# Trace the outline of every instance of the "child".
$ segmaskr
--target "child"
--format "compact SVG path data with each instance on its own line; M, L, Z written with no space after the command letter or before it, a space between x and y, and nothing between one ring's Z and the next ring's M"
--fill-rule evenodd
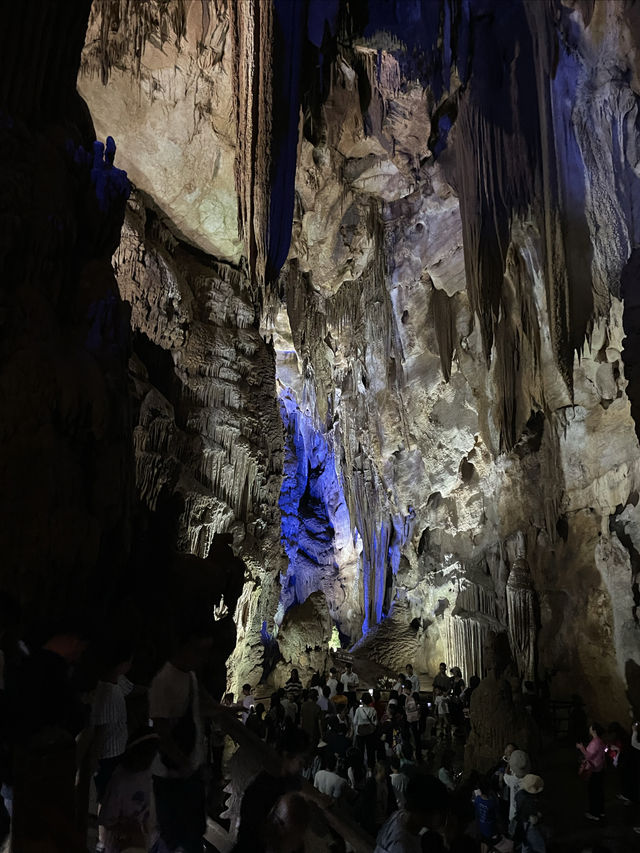
M485 850L495 838L497 833L497 816L498 810L496 798L492 790L489 780L486 777L480 780L478 787L474 792L473 801L476 823L483 845L486 845Z
M449 706L447 697L443 693L441 688L436 687L434 690L434 700L436 708L436 712L437 722L436 727L439 731L439 737L443 737L450 734Z
M104 826L104 853L120 853L130 847L148 850L155 841L155 820L153 808L151 765L157 752L159 737L148 725L130 738L125 752L118 766L113 773L107 786L99 818L100 825Z

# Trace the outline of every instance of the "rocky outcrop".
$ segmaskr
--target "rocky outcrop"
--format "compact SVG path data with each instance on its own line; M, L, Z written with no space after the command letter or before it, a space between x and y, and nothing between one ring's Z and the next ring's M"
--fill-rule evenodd
M223 534L230 538L246 566L248 585L260 587L264 595L258 610L249 617L243 598L235 615L241 636L249 620L257 634L257 659L241 646L239 679L257 681L255 669L261 671L260 625L267 619L272 631L277 599L269 609L268 577L274 582L282 565L279 543L280 520L278 506L282 465L282 425L277 408L273 351L259 335L256 294L240 270L205 256L179 241L151 208L145 207L143 195L135 194L127 212L121 243L113 259L121 296L131 307L131 325L134 332L134 352L130 366L136 418L133 434L136 464L136 482L139 499L151 515L168 502L176 506L174 549L206 558L214 541ZM226 602L233 612L239 591Z

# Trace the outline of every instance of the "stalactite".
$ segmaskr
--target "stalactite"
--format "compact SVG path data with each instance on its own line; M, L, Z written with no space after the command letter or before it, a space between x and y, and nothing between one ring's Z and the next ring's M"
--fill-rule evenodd
M466 581L458 594L453 612L444 615L444 640L447 657L450 665L459 665L467 682L470 676L476 674L482 677L486 674L485 647L490 633L502 630L498 617L495 590L486 588L483 584Z
M186 33L187 5L186 0L169 0L165 2L150 0L140 3L135 0L94 0L91 12L90 25L99 20L99 38L83 56L82 72L86 74L100 73L103 84L107 85L112 67L117 67L128 54L134 56L134 68L137 76L141 76L142 60L147 42L154 37L162 44L173 34L178 50ZM206 20L210 20L210 11L206 8ZM203 25L205 20L205 12L203 8Z
M235 165L235 178L238 197L238 219L240 233L244 240L250 280L264 286L267 260L267 237L268 231L272 119L271 111L273 72L272 48L273 40L273 0L246 0L242 4L231 3L229 9L232 35L237 141Z
M466 681L473 675L483 677L486 673L484 659L484 649L489 630L487 625L471 617L462 618L451 617L446 620L446 631L445 646L449 664L460 667Z
M506 588L507 608L511 648L521 676L525 680L536 681L536 667L535 662L537 629L535 607L535 592L524 550L524 540L521 536L518 554L511 569Z
M455 316L451 304L451 298L444 291L434 288L431 295L431 308L443 375L446 382L450 380L452 359L456 344Z

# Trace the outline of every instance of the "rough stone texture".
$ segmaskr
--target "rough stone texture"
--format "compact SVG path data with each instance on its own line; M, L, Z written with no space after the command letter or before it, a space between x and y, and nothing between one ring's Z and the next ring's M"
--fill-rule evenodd
M137 193L129 206L120 246L113 259L122 298L131 305L131 324L134 331L134 354L130 367L137 417L133 432L138 496L151 514L167 500L180 506L173 548L205 558L216 536L229 533L236 551L246 564L248 585L239 600L235 615L239 638L238 681L256 681L261 673L261 624L266 619L272 631L275 603L267 612L269 598L265 593L269 577L280 570L278 499L282 464L282 426L278 413L274 382L274 353L259 335L255 296L243 274L228 265L211 259L180 243ZM262 600L257 610L250 604L257 601L250 591L263 575ZM251 656L248 645L239 644L250 624L257 655ZM234 608L237 594L227 604Z
M243 328L233 307L223 321L202 318L202 297L189 275L183 276L149 238L137 236L122 251L144 259L146 286L130 285L134 321L154 345L171 352L178 384L170 394L136 367L142 405L137 434L140 482L150 496L165 479L188 504L181 542L191 550L205 548L210 531L231 529L250 571L235 614L238 636L234 667L244 658L254 675L288 609L321 590L346 644L362 639L367 652L396 669L406 664L404 645L411 620L419 620L414 649L416 667L433 672L442 658L462 666L465 677L488 671L487 640L497 632L517 640L513 652L526 669L520 628L537 637L535 666L557 696L583 691L592 715L625 715L629 699L638 708L638 505L640 458L626 376L633 362L623 337L635 328L624 293L633 291L632 249L640 244L637 21L625 3L571 4L530 2L510 4L508 22L489 13L466 20L441 17L439 4L421 4L425 15L452 26L440 39L438 75L428 50L421 66L387 32L342 45L327 68L320 109L306 102L296 169L296 201L289 259L276 287L240 298L253 319ZM178 256L215 270L216 305L233 305L241 276L220 263L240 258L231 179L234 136L228 82L220 82L230 54L224 7L208 2L181 19L174 3L149 5L137 58L122 28L108 88L88 77L105 59L104 40L92 60L102 9L97 3L81 89L101 122L112 121L133 178L170 222L168 230L218 258ZM238 412L265 411L269 427L241 450L242 466L203 481L215 461L232 396ZM510 625L507 587L511 568L523 554L530 566L532 626ZM175 82L196 73L200 51L190 33L204 27L204 8L219 23L217 62L180 93ZM278 498L280 461L257 467L250 502L241 495L253 459L276 459L275 389L286 428L283 493ZM217 370L255 369L247 339L262 367L259 398L239 395ZM183 147L184 169L163 146L135 138L134 128L162 113L164 138ZM212 182L193 173L202 149L219 151L221 173ZM217 199L224 208L215 227L202 227L200 198ZM289 567L278 585L278 500ZM191 119L194 91L212 112L207 122ZM258 505L266 526L263 541L252 528ZM116 114L118 102L128 103L130 115ZM259 342L258 325L272 350Z
M497 677L493 671L481 683L472 696L470 711L471 732L465 746L465 765L485 774L495 767L497 757L503 754L503 750L508 743L517 743L519 748L528 753L532 767L536 765L541 742L537 729L522 703L518 704L519 685L517 678L514 685L505 677Z
M282 671L283 675L280 681L284 684L289 676L291 667L297 667L305 685L308 680L306 675L316 671L328 670L329 650L332 624L326 599L322 592L312 592L302 604L295 605L288 609L278 632L278 643L283 662Z

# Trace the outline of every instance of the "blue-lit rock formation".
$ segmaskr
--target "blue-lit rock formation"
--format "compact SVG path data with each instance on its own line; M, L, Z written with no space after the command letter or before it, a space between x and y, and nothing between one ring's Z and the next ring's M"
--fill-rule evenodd
M335 439L332 431L325 431L315 414L312 395L304 394L306 385L298 375L296 365L287 367L287 351L280 351L278 355L279 395L281 415L285 431L283 477L279 503L281 516L282 541L288 562L286 574L281 578L282 589L275 624L280 625L286 612L293 606L304 602L310 594L319 591L324 593L332 619L345 641L356 639L359 635L363 617L360 597L358 593L360 540L359 535L349 516L334 451ZM284 384L289 379L292 385Z

